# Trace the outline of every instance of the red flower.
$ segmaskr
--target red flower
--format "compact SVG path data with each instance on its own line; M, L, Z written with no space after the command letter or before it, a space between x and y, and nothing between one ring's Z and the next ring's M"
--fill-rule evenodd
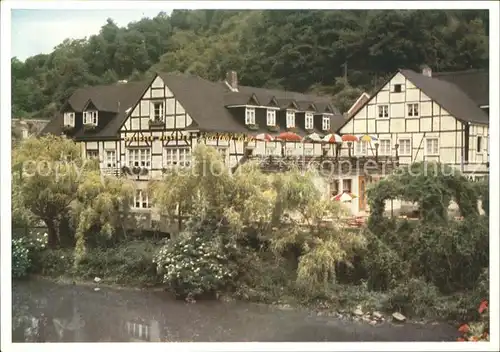
M458 330L460 332L465 334L466 333L470 330L469 326L466 324L464 324L460 326Z
M466 341L464 338L460 337L456 339L458 340L456 341L462 342Z
M484 310L488 309L488 302L487 300L483 300L480 305L478 311L480 314L483 313Z

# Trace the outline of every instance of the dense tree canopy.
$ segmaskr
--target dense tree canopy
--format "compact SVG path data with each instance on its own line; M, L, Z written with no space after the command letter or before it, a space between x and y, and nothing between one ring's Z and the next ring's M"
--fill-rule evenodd
M156 71L176 71L193 73L212 80L222 79L227 70L237 70L242 85L277 87L303 92L311 90L337 96L337 104L344 112L363 90L370 91L391 73L400 68L419 69L423 63L438 71L488 67L488 12L484 10L396 10L392 11L338 10L237 11L233 10L176 10L169 16L161 12L154 19L145 18L120 28L110 18L98 34L82 40L67 40L56 47L52 53L33 56L22 62L12 57L13 117L37 116L50 118L68 96L77 88L89 85L110 83L119 79L138 80L149 76Z

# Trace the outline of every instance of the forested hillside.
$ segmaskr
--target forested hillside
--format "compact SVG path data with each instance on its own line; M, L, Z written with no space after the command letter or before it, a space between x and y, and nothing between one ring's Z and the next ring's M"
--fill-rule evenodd
M344 112L363 90L370 91L398 67L419 70L424 63L436 71L446 71L488 67L488 11L478 10L418 10L370 11L338 10L277 11L179 10L168 16L163 13L152 19L143 19L120 28L110 18L98 34L84 40L67 40L56 47L52 53L28 58L24 63L12 58L12 117L52 117L66 98L77 88L89 85L112 83L120 79L137 80L150 76L154 71L175 71L193 73L211 80L221 80L227 70L237 70L241 84L246 85L276 87L297 91L311 91L334 95L339 108Z

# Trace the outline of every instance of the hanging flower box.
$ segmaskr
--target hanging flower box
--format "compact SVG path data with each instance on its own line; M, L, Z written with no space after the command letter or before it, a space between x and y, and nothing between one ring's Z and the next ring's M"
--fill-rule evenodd
M91 131L96 129L97 127L97 125L95 124L84 124L83 127L85 131Z
M272 132L279 132L280 130L280 126L278 125L270 125L272 126L267 126L269 131Z
M152 127L163 127L165 126L165 122L164 121L159 119L154 119L156 120L149 120L149 126Z
M293 127L287 127L286 130L290 132L297 132L298 130L299 129L295 126Z
M63 132L67 133L73 131L75 127L71 125L64 125L63 128Z
M257 130L259 129L259 125L257 124L251 124L247 125L247 128L251 130Z

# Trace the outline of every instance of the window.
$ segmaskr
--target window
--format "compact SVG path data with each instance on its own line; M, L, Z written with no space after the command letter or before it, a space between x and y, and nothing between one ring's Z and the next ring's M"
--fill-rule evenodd
M191 153L190 148L186 147L187 148L165 148L165 166L170 167L175 166L186 167L191 165Z
M250 125L255 124L255 108L248 108L248 106L245 110L245 124Z
M410 117L417 117L419 116L418 105L419 104L416 103L412 104L408 104L407 107L408 108L407 113L408 111L407 116Z
M98 115L97 111L85 111L83 115L83 123L86 124L97 125L98 119Z
M276 124L276 111L274 110L267 110L267 125L270 126L275 126Z
M164 106L163 102L155 102L154 104L153 102L154 112L154 116L153 116L155 121L163 121L164 119Z
M399 147L398 154L401 155L411 155L411 139L400 139L399 142Z
M363 156L367 154L367 145L368 143L364 141L360 141L362 142L356 142L356 154L360 156Z
M340 193L340 184L339 180L333 180L330 184L330 191L332 196L335 196Z
M313 148L304 148L304 155L308 156L312 156L314 153L314 152Z
M326 117L324 114L322 121L322 128L325 132L326 131L330 129L330 116L326 115Z
M285 155L288 156L292 156L294 154L294 150L296 149L290 148L286 148L285 151Z
M286 113L286 127L289 128L295 127L295 112L291 110L287 110Z
M477 144L476 148L477 153L482 153L482 138L481 136L477 136Z
M391 155L391 140L380 140L379 143L379 155Z
M151 152L150 148L135 148L133 149L129 149L128 153L129 157L129 166L132 167L144 167L149 168L151 164Z
M219 153L222 158L223 161L225 161L227 156L227 152L228 148L226 147L216 147L217 152Z
M268 147L266 146L265 150L265 154L268 155L274 155L276 151L276 148L274 147Z
M344 179L342 184L343 188L342 191L352 192L352 180L350 179Z
M426 141L426 155L439 155L439 147L438 138L427 138Z
M309 130L313 129L313 124L314 126L313 119L313 113L309 112L306 112L305 115L305 129Z
M99 151L97 150L88 150L86 151L87 157L87 158L92 159L98 159L99 157Z
M379 105L378 108L378 117L381 118L388 118L389 116L389 106L387 105Z
M65 113L64 114L64 125L67 126L75 126L75 113L73 112L67 112Z
M114 150L106 150L105 153L105 164L107 168L115 168L116 166L116 151Z
M146 190L136 190L134 197L134 207L137 208L150 208L149 199L149 198L148 194Z
M399 93L402 91L402 85L400 84L395 84L394 87L394 92Z

